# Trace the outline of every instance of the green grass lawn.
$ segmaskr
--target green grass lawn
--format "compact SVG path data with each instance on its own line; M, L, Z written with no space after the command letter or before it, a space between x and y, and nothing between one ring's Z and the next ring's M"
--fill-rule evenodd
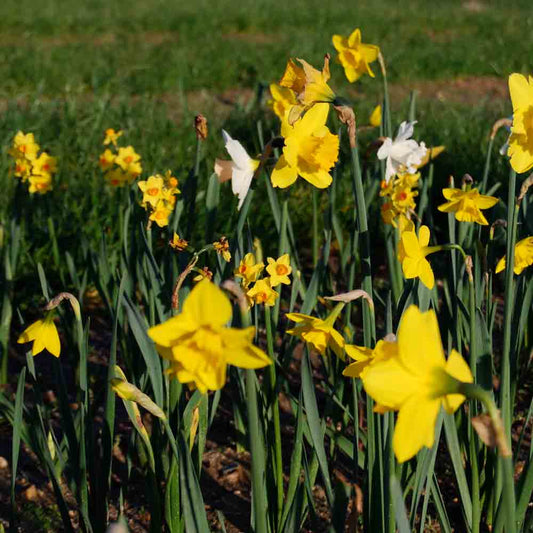
M182 181L193 163L194 150L193 116L200 111L209 118L211 135L205 150L201 187L205 187L215 156L224 154L219 128L224 125L253 152L259 152L256 121L260 118L267 134L279 127L272 116L253 104L257 88L280 78L288 57L302 57L319 67L325 52L335 53L330 40L333 33L347 34L356 27L362 28L363 41L380 45L387 63L395 125L407 118L410 88L417 88L417 136L429 145L444 144L448 151L437 161L435 184L445 184L450 173L459 178L467 171L477 179L482 172L489 132L495 120L512 112L506 93L506 78L512 71L532 71L533 15L528 2L467 2L451 1L430 5L423 1L330 2L297 0L287 3L262 0L177 2L154 0L72 2L64 0L43 0L37 7L33 0L7 1L0 3L0 129L2 182L8 191L13 189L13 179L8 175L9 157L6 150L16 130L34 131L41 145L61 159L56 183L56 192L66 209L55 215L76 224L56 223L67 242L81 230L96 235L110 222L104 219L114 196L102 192L101 174L96 164L105 127L124 128L127 140L143 155L144 176L171 167ZM350 96L354 102L359 124L365 124L372 108L383 98L381 80L367 77L350 87L339 65L332 65L332 85L338 93ZM302 231L309 229L309 191L297 187L289 193ZM506 180L505 165L495 161L492 180ZM0 197L0 211L5 214L11 193ZM232 198L227 194L226 210L233 212ZM498 148L506 138L502 132L496 144ZM454 86L456 78L465 82Z

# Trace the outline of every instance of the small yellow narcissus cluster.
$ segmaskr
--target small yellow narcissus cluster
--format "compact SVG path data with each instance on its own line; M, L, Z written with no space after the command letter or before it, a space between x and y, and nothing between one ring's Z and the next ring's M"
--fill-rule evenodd
M14 160L14 166L13 175L18 178L24 183L28 183L28 189L31 194L35 193L44 194L52 189L52 176L57 170L57 161L55 157L51 157L47 152L42 152L38 155L40 147L35 141L33 133L24 134L22 131L18 131L14 138L12 147L8 152Z
M132 146L122 147L118 147L117 139L123 135L122 131L115 132L115 129L107 129L105 133L104 146L111 146L111 148L106 148L99 158L99 165L104 173L104 177L109 184L115 187L121 187L131 183L140 176L142 171L141 158L136 152Z
M415 197L418 196L418 191L414 189L418 187L418 183L420 178L420 173L410 174L407 173L398 175L396 179L392 179L388 182L382 181L380 194L385 200L381 207L381 213L384 223L392 225L396 227L400 215L409 216L413 213L416 206Z
M161 228L167 226L169 222L169 218L175 207L176 201L176 197L180 192L178 188L178 180L172 175L169 169L164 176L158 174L151 176L145 181L139 181L137 185L143 194L141 204L150 214L149 221L154 222Z
M246 294L250 306L257 304L263 304L267 306L273 306L280 294L273 288L281 284L289 285L291 282L289 276L292 272L289 254L285 254L275 260L269 256L267 259L268 264L265 271L270 275L259 280L260 275L264 269L264 262L256 262L256 256L252 253L247 253L235 270L234 275L241 279L241 285Z
M187 383L204 393L208 390L219 390L225 385L227 365L251 369L261 368L272 363L269 357L252 343L255 333L255 327L240 329L226 327L232 316L232 308L229 300L222 290L205 278L197 284L186 299L181 313L161 324L149 329L148 334L155 343L159 354L170 362L170 367L166 372L183 383Z

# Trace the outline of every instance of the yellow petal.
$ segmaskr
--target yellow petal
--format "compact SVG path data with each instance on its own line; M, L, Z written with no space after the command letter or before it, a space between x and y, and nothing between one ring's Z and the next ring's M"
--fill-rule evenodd
M527 78L521 74L514 73L509 76L509 89L513 107L513 112L516 113L521 108L526 108L532 105L533 99L533 85L529 85Z
M419 243L420 247L423 247L428 246L430 238L430 231L428 227L424 225L422 225L419 230Z
M473 377L469 366L461 355L457 351L453 349L448 358L445 369L448 374L460 381L468 383L473 383ZM450 414L455 412L463 402L466 399L464 395L458 394L447 394L444 399L444 408Z
M275 167L272 172L271 176L271 180L273 187L285 188L293 184L296 180L298 176L297 170L289 166L286 159L283 154L279 159Z
M398 461L401 463L411 459L424 446L429 448L433 446L435 433L435 425L441 403L440 399L429 399L423 396L413 396L401 407L398 418L393 438L393 448Z
M422 313L416 305L412 305L403 313L398 332L398 341L399 357L407 369L415 375L426 376L436 368L444 368L446 362L443 350L437 318L434 309Z
M183 308L183 314L191 318L198 324L215 325L222 326L226 324L231 320L232 314L232 308L229 299L220 288L207 279L204 279L196 285L186 299Z
M312 108L307 111L299 123L295 124L295 131L302 132L308 135L325 125L326 123L329 111L329 104L325 103L317 103Z
M434 286L435 282L434 274L430 264L427 259L421 259L419 266L420 270L419 271L419 275L420 279L425 286L430 290L432 290Z

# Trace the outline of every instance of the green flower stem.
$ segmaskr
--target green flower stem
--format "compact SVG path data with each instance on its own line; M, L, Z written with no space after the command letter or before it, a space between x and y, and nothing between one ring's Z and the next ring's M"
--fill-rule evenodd
M313 255L313 264L317 266L319 255L319 247L318 224L318 197L316 188L313 187L312 192L312 204L313 210L312 227L313 233L312 237Z
M519 206L516 201L516 173L511 171L509 179L508 202L507 239L505 280L504 329L504 336L502 357L501 380L501 398L500 403L505 427L507 434L510 434L512 416L511 393L511 343L514 291L514 253L516 241L517 229L517 222Z
M499 513L503 518L497 519L497 531L500 520L505 520L506 533L516 533L516 500L514 482L514 472L511 446L509 437L510 433L507 432L497 407L492 398L490 393L477 385L469 383L460 383L457 391L471 399L480 401L486 409L491 421L491 427L499 453L503 474L503 512Z
M278 524L280 523L284 497L283 482L283 467L280 418L279 407L279 400L276 379L276 370L275 363L269 365L269 372L266 374L271 396L270 406L271 414L274 424L275 450L275 463L277 498L277 506ZM270 358L275 362L274 346L274 338L272 330L272 321L270 307L265 306L265 316L267 340L267 350Z

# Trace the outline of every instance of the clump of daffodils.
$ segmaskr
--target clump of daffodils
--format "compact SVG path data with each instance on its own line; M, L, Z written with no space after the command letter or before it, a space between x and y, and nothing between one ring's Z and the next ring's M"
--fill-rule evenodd
M234 274L240 280L241 286L246 295L250 307L256 304L263 304L267 306L273 306L280 294L273 288L283 284L288 285L292 282L289 277L292 272L289 254L284 254L276 260L268 256L266 271L269 276L259 279L265 268L263 261L257 261L256 256L252 253L247 253L240 262L239 266L235 269Z
M121 187L131 183L140 176L142 171L141 158L132 146L122 147L118 147L118 139L123 135L122 131L115 132L115 129L107 129L105 133L104 146L109 146L99 157L99 165L104 173L104 177L109 184L115 187Z
M13 175L24 183L28 183L28 189L31 194L35 193L44 194L52 189L52 176L57 170L57 160L44 151L39 154L40 147L36 142L33 133L24 134L22 131L18 131L14 138L12 146L9 152L10 156L14 159L14 166Z
M151 176L146 181L139 181L137 185L143 194L141 205L149 214L149 225L154 222L161 228L169 225L169 218L175 207L176 201L176 197L180 192L178 188L178 181L168 169L164 176L158 174Z

